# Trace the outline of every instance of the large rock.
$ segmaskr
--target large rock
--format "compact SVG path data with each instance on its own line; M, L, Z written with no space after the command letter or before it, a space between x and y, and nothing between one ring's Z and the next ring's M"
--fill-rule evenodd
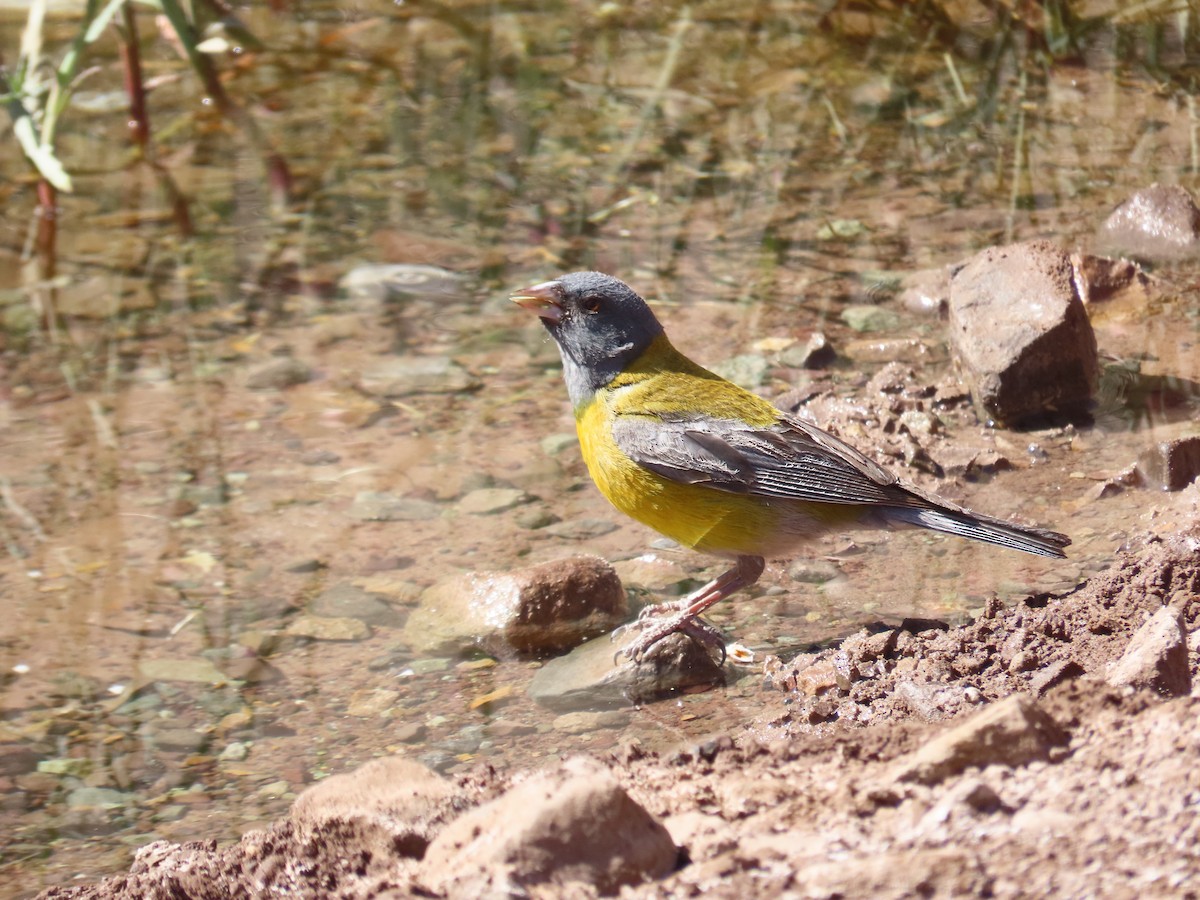
M1140 454L1136 464L1136 470L1144 485L1167 491L1180 491L1200 477L1200 436L1188 436L1158 443Z
M367 763L352 772L327 778L306 789L294 802L290 813L299 837L305 839L336 829L344 836L350 833L376 857L404 856L422 858L433 836L465 801L460 790L453 784L417 762L400 757L385 757Z
M628 610L624 589L612 567L599 557L579 556L538 565L513 573L469 573L444 581L428 589L406 623L405 633L408 643L420 653L442 657L481 648L499 655L534 655L565 651L591 637L611 630L626 618Z
M533 776L495 800L460 816L443 829L429 846L422 868L423 879L437 890L458 897L490 895L491 890L505 884L516 888L582 882L605 894L614 894L623 886L663 877L675 868L678 852L667 830L628 795L605 768L584 758L567 762L561 770Z
M1153 184L1132 195L1118 206L1101 227L1098 240L1102 248L1141 260L1156 261L1178 260L1200 255L1200 213L1191 194L1181 186Z
M981 251L954 275L950 288L951 344L981 415L1009 426L1047 414L1080 412L1086 408L1098 383L1097 343L1074 281L1072 264L1067 254L1047 241L1034 241Z
M936 784L973 766L984 767L990 764L1020 765L1048 758L1052 747L1066 744L1066 736L1051 717L1030 700L1020 695L1015 695L991 705L898 760L892 768L891 777L894 781Z
M1191 691L1191 677L1189 665L1187 639L1181 614L1173 608L1163 607L1146 621L1132 636L1123 654L1108 674L1108 682L1117 686L1147 687L1167 696L1183 696Z

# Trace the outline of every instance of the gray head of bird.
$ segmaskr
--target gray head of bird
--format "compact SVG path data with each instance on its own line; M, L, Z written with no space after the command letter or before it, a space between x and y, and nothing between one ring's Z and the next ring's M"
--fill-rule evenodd
M520 306L536 313L559 347L564 366L564 375L572 401L576 405L587 401L596 390L608 384L663 333L663 328L643 299L624 282L603 273L586 271L573 273L513 293L511 299Z

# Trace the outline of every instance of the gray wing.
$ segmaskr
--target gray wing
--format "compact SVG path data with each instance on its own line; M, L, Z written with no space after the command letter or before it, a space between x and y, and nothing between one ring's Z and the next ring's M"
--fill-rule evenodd
M835 437L795 417L783 416L778 424L762 429L734 420L701 420L694 418L622 417L613 425L613 438L623 452L643 467L673 481L703 485L723 491L784 499L793 499L842 504L877 504L923 507L928 504L898 484L897 477Z

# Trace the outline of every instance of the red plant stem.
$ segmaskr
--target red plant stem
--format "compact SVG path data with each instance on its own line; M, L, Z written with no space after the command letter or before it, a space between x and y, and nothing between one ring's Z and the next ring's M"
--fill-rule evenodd
M130 126L134 143L145 152L149 142L150 129L146 101L145 89L142 74L135 9L131 3L122 5L123 26L121 33L120 51L124 67L124 81L130 104Z

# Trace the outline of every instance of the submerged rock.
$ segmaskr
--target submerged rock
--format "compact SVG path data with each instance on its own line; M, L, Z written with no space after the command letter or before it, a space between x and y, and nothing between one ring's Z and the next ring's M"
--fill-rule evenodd
M626 597L619 579L609 564L598 557L579 556L534 566L514 573L486 572L468 573L442 582L428 589L407 621L405 633L410 646L422 653L449 655L482 648L498 654L539 654L559 652L577 645L588 637L607 632L626 618L628 610Z
M955 275L950 290L950 336L955 354L981 415L1011 426L1052 413L1077 413L1086 409L1098 382L1097 342L1075 286L1072 264L1067 254L1047 241L1032 241L980 252Z
M1100 229L1099 241L1104 248L1137 259L1151 261L1167 261L1193 257L1200 254L1200 213L1191 194L1180 185L1161 185L1156 183L1134 193L1117 207Z
M1161 442L1140 454L1136 464L1137 475L1145 486L1168 491L1179 491L1185 488L1200 476L1200 434Z
M538 671L530 685L530 696L542 706L560 711L626 706L664 696L687 688L720 684L724 679L724 672L705 647L683 634L670 635L651 648L642 662L636 663L622 655L621 650L639 634L635 628L615 642L603 636L582 645L568 655L549 661Z

